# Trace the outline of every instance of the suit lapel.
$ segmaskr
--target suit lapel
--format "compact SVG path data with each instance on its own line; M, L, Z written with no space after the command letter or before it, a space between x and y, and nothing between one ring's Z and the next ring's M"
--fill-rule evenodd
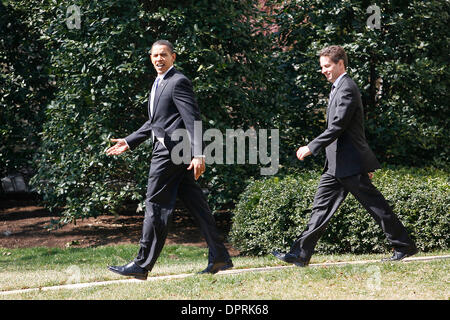
M160 97L169 81L171 77L174 73L175 72L175 68L172 68L164 77L158 85L158 88L155 93L154 102L154 107L153 114L151 118L151 122L152 122L155 115L156 114L160 98Z
M334 91L332 95L330 96L327 109L327 123L329 123L329 116L332 103L334 100L334 99L336 96L339 89L342 85L347 74L345 74L341 79Z

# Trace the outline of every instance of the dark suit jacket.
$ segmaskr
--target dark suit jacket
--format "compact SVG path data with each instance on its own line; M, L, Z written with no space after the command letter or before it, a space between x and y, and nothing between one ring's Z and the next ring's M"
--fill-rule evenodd
M191 157L195 151L202 152L202 137L197 135L194 141L194 121L201 121L199 108L195 98L190 80L180 72L173 67L159 83L158 88L155 93L154 102L154 111L152 117L150 111L150 99L149 97L148 108L149 120L144 123L139 129L125 138L131 150L135 149L138 145L150 137L153 129L155 138L163 138L165 144L169 151L173 148L177 141L172 141L172 135L176 129L186 129L189 135L191 146Z
M364 116L360 92L356 84L348 75L344 75L338 84L330 98L327 110L327 129L320 135L307 145L313 155L317 155L324 147L326 152L326 161L324 171L329 173L338 178L345 177L357 174L371 172L381 167L366 141L363 117Z

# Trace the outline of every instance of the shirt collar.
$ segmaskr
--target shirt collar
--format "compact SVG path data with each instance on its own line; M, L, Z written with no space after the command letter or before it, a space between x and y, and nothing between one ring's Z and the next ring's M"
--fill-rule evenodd
M156 76L158 77L156 78L164 79L164 78L169 71L173 68L174 68L173 64L164 74Z
M336 88L344 75L346 75L346 72L345 72L341 74L335 81L332 86L332 87Z

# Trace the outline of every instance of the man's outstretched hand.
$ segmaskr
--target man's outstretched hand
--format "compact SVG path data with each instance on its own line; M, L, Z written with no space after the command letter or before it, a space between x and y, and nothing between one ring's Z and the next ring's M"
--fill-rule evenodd
M196 181L205 171L205 158L203 157L194 157L191 162L188 168L186 169L189 170L194 169L194 175Z
M116 142L116 144L109 148L108 148L106 152L108 156L115 155L119 155L129 149L129 147L125 140L126 139L111 139L112 142Z
M305 157L306 157L312 154L309 149L308 146L303 146L299 148L296 154L298 159L303 161Z

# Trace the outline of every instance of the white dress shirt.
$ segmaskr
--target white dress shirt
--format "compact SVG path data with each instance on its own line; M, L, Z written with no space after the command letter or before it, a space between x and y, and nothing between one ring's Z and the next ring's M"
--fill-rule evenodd
M153 116L154 110L154 100L156 92L156 82L158 86L162 84L161 83L165 76L174 66L173 65L163 74L158 74L157 78L156 78L153 86L152 87L151 95L150 108L151 116ZM162 137L157 137L158 141L159 141L166 147L164 143L164 141ZM153 142L154 135L153 130L152 133L152 140Z
M332 86L332 91L331 89L330 98L331 96L334 92L335 88L337 88L338 85L344 75L346 75L346 72L345 72L341 74L334 82Z

